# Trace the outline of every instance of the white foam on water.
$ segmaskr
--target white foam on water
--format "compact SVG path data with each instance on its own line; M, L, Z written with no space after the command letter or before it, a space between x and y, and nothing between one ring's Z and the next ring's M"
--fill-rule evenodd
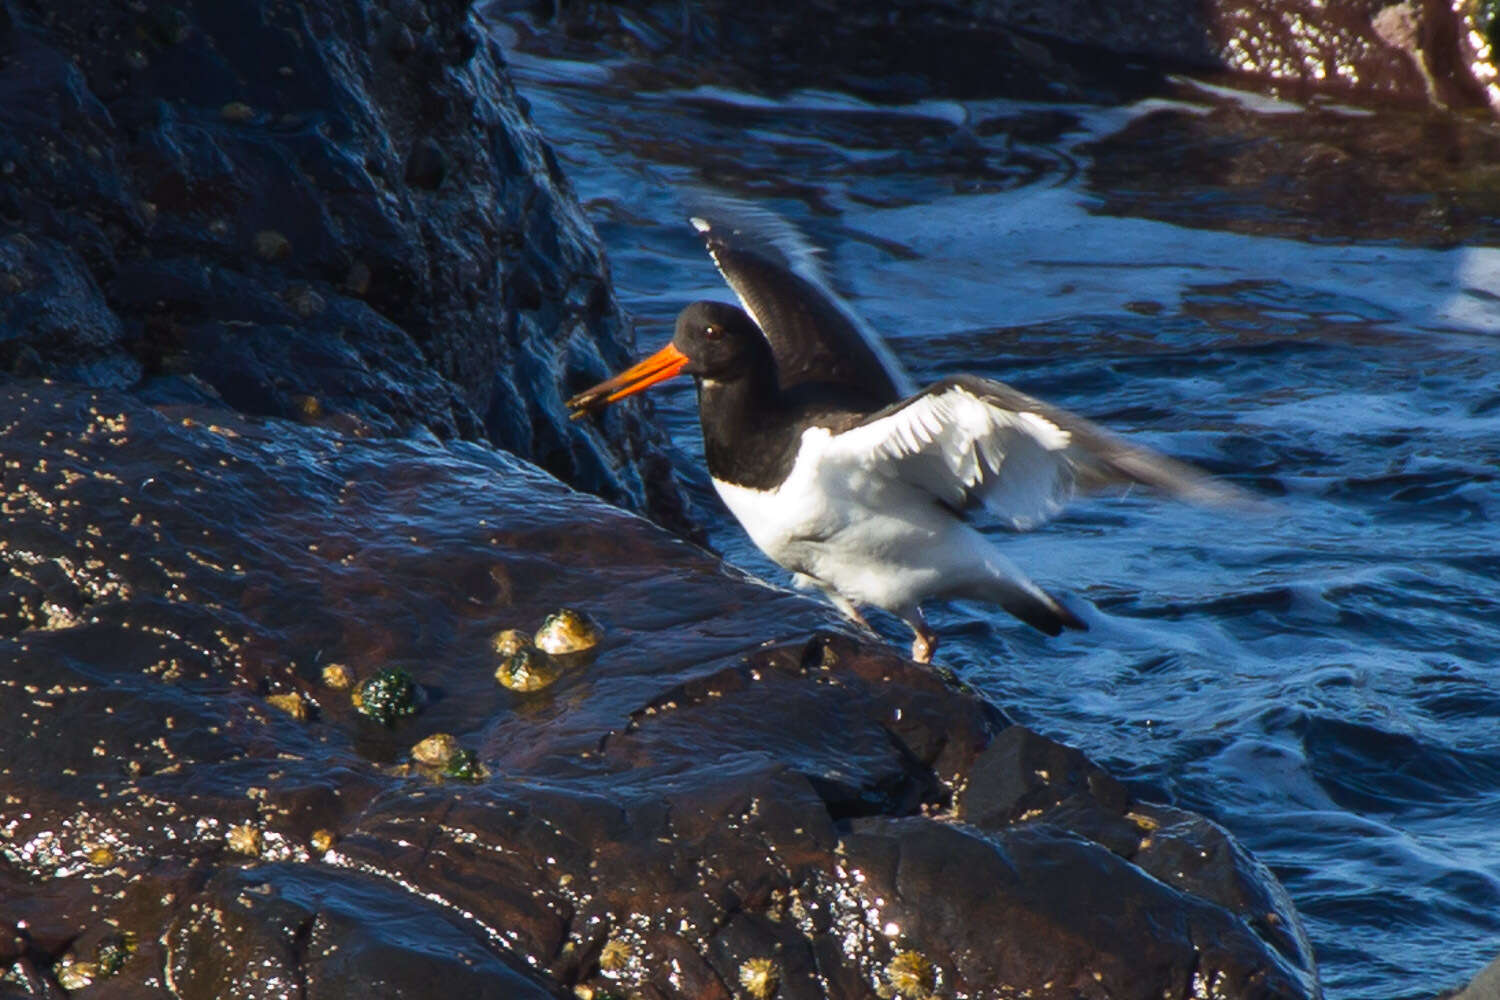
M1034 187L994 194L959 196L909 207L886 209L847 204L844 217L849 227L907 246L917 257L861 267L844 276L864 303L927 297L939 304L912 334L968 327L1030 324L1095 313L1125 312L1127 302L1154 301L1174 310L1194 287L1242 281L1276 281L1366 302L1416 328L1500 333L1500 249L1480 246L1438 250L1385 245L1317 243L1185 227L1155 220L1092 214L1087 195L1070 187Z

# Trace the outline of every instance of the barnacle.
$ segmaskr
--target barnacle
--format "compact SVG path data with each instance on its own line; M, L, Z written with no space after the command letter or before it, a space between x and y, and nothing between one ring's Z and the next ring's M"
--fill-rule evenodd
M559 655L584 651L598 645L602 637L602 630L596 622L584 613L570 608L563 608L548 616L536 633L534 641L537 647L548 653Z
M495 678L502 685L512 690L522 692L533 692L543 689L557 680L561 673L559 666L549 655L535 648L520 650L504 657L495 672Z
M930 996L935 986L936 971L931 961L919 952L913 951L906 951L897 954L886 967L887 980L898 995L914 1000Z
M768 1000L774 993L779 983L779 970L775 961L765 957L750 958L740 964L738 975L740 984L753 1000Z
M352 672L345 665L338 663L330 663L322 669L322 680L325 686L338 690L347 689L353 682Z

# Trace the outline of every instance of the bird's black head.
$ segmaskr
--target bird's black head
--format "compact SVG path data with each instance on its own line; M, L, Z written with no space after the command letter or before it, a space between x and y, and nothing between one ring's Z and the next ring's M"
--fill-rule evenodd
M753 390L775 385L776 367L769 343L750 317L738 307L719 302L699 301L685 308L678 317L673 342L625 371L567 400L567 405L575 419L680 374L690 374L700 379L700 385L715 383L723 384L747 380Z
M677 319L672 345L688 359L681 372L706 379L724 382L763 372L772 365L769 344L755 322L740 307L717 301L697 301L684 308Z

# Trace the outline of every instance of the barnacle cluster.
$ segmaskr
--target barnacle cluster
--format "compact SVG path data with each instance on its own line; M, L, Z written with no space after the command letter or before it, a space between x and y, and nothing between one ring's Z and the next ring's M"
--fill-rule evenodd
M65 991L71 992L84 989L117 973L136 949L134 938L128 934L115 934L98 943L92 961L81 958L70 951L64 954L53 967L52 972L58 983Z
M569 659L592 650L602 639L602 628L585 613L569 608L564 608L547 616L532 637L515 628L502 630L493 637L492 646L501 659L495 671L496 680L508 689L525 693L539 691L553 684L561 675Z
M454 736L447 733L436 733L424 739L412 747L411 756L417 763L446 777L464 780L481 780L486 772L473 751L462 747Z

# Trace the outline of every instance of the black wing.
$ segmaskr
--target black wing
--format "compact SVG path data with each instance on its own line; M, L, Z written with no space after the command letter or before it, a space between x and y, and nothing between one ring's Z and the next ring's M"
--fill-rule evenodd
M716 216L698 215L692 219L722 276L770 342L784 389L808 382L833 383L859 392L874 407L894 402L911 390L908 378L880 339L828 288L813 258L813 249L787 224L762 211L737 206L717 209Z

